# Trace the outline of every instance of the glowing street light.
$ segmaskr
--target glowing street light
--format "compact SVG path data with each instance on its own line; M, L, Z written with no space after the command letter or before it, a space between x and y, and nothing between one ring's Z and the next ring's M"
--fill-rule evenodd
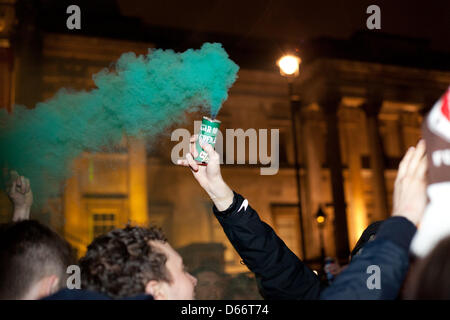
M324 211L323 211L321 207L320 206L316 214L316 220L319 225L319 226L323 226L326 219L326 215Z
M290 103L292 127L292 131L294 154L295 175L297 194L297 203L299 216L300 238L300 243L304 260L307 258L304 237L303 218L301 200L300 168L298 156L298 149L296 119L296 113L300 106L298 96L294 96L293 91L293 80L299 76L299 67L301 60L297 55L285 55L278 60L277 64L280 70L280 74L287 79L288 89L288 94Z
M319 224L321 224L325 222L325 218L322 216L318 216L316 219Z
M297 77L299 74L299 66L301 62L301 60L298 56L292 55L286 55L282 57L277 61L277 64L280 69L280 74L285 77Z
M323 211L321 206L320 205L315 216L319 229L320 244L321 250L322 261L326 260L325 259L325 248L324 239L323 230L325 226L326 216L325 212Z

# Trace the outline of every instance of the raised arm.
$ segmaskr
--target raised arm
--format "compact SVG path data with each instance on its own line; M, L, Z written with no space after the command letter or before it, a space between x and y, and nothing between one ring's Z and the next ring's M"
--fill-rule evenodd
M269 225L261 221L256 211L249 205L248 200L236 193L226 184L221 175L220 168L219 156L209 144L201 146L208 154L210 160L207 166L197 164L193 159L193 154L187 154L186 159L180 160L178 164L190 167L195 178L208 194L214 203L213 211L228 238L247 266L256 276L263 297L267 299L317 299L319 295L319 281L317 277L283 242ZM191 147L196 142L196 135L191 140ZM191 152L195 153L195 148L191 148Z
M30 214L31 208L33 201L33 196L29 180L23 176L19 176L17 172L13 171L10 173L11 177L11 181L10 185L7 190L8 195L12 202L14 210L13 213L12 221L27 220L30 218Z
M427 168L427 163L425 155L425 145L422 140L416 147L410 148L400 164L394 188L392 217L383 222L374 240L363 247L361 254L354 257L346 269L338 275L333 283L321 293L321 299L365 299L397 299L409 268L409 250L412 239L422 218L427 199L425 190L426 186L425 175Z

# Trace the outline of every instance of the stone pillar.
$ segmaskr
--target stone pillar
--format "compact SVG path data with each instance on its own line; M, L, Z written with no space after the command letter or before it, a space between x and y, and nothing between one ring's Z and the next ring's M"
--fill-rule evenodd
M320 255L320 236L318 227L315 219L315 215L320 205L324 202L322 197L323 191L321 185L322 178L321 174L322 162L318 141L321 137L318 133L320 130L320 116L319 112L306 109L301 115L302 123L301 127L303 140L301 145L306 169L306 186L305 190L306 198L306 212L304 221L305 225L305 230L310 230L305 235L305 240L308 247L308 255L307 260Z
M0 108L6 108L7 112L12 112L12 106L14 102L14 96L13 98L14 90L14 52L12 47L11 38L13 33L15 17L15 0L2 0L0 3Z
M64 191L63 205L64 209L64 217L65 221L64 226L64 237L71 243L73 247L77 249L79 255L82 255L85 250L85 246L90 243L91 240L89 236L89 218L84 211L82 207L82 203L79 176L82 171L83 173L83 164L81 158L75 160L73 167L73 174L71 178L67 179Z
M381 140L378 128L379 128L378 115L382 105L382 99L377 97L370 97L363 105L363 109L366 114L366 116L368 143L370 155L370 164L372 175L372 183L374 198L373 197L374 207L374 215L371 220L374 221L383 220L389 217L387 196L384 172L384 154Z
M367 226L367 216L366 207L364 199L364 182L361 173L362 169L361 160L361 141L360 132L361 128L359 120L362 118L353 113L352 114L353 121L346 124L345 133L348 147L346 151L348 154L348 159L349 177L351 197L350 206L349 210L347 214L348 219L349 241L350 248L354 246L362 233ZM354 110L353 112L360 111L358 110Z
M129 172L129 187L128 191L129 205L129 220L134 224L142 226L147 226L149 222L148 213L147 177L147 159L145 143L144 140L130 139L129 144L128 158L129 160L128 164Z
M0 108L6 108L7 112L12 112L13 96L12 98L13 88L13 56L11 48L7 47L3 47L0 43Z
M43 51L42 34L38 24L39 14L39 3L36 1L19 1L16 6L16 11L18 23L17 30L14 41L14 47L16 59L15 61L16 65L15 90L15 103L25 105L30 108L34 107L36 103L42 100L43 66Z
M336 253L339 260L343 260L348 259L349 253L349 246L347 225L346 208L342 170L340 143L340 136L338 128L338 121L337 112L342 98L337 93L326 91L319 100L319 104L323 111L325 116L327 130L326 141L326 158L330 173L332 188L333 203L335 216L335 235Z

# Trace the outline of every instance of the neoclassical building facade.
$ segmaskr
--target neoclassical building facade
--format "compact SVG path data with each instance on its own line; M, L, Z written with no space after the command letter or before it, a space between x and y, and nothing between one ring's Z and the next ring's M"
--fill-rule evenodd
M416 144L421 134L420 128L424 114L450 83L450 70L364 60L341 55L319 55L305 49L306 60L301 64L300 75L293 84L293 93L289 97L287 81L274 69L241 66L238 79L218 115L223 133L227 129L279 129L279 171L273 175L261 175L260 164L249 164L248 155L244 164L227 163L222 166L223 177L234 190L244 195L267 223L272 226L291 249L315 268L319 267L323 255L339 257L343 262L365 228L372 222L387 218L392 208L393 184L399 162L408 147ZM176 166L171 159L172 148L180 141L172 141L171 133L180 126L194 133L194 120L201 120L202 113L186 115L182 124L151 140L124 139L114 152L84 154L73 162L73 175L65 184L60 196L52 199L45 208L35 209L32 215L54 228L70 242L81 256L93 238L116 227L122 227L129 223L141 225L157 224L164 229L172 245L180 250L191 269L213 259L228 274L247 271L212 214L212 204L186 168ZM13 50L8 42L2 41L2 106L13 112L13 102L25 103L50 98L60 87L70 87L77 90L90 90L93 86L92 75L113 62L123 53L131 51L142 54L155 45L151 42L84 35L71 35L45 31L39 33L40 45L31 49L36 53L31 57L26 54L26 43ZM291 109L295 109L301 189L301 200L297 195ZM11 206L6 196L2 193L0 218L4 221L10 220ZM319 225L315 217L320 207L325 214L325 221ZM33 64L32 74L23 69ZM24 97L32 84L33 90Z

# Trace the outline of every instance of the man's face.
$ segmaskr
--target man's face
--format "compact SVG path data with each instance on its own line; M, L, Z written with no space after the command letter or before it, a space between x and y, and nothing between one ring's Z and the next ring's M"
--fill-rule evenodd
M210 271L204 271L197 274L198 283L196 289L196 298L200 300L218 300L223 299L224 289L224 282L222 278L217 273Z
M166 265L171 281L170 283L166 282L161 282L161 287L164 294L164 298L168 300L194 300L194 289L197 283L197 279L188 273L185 269L181 256L167 243L163 243L159 241L151 241L151 245L157 248L168 257L167 258Z

